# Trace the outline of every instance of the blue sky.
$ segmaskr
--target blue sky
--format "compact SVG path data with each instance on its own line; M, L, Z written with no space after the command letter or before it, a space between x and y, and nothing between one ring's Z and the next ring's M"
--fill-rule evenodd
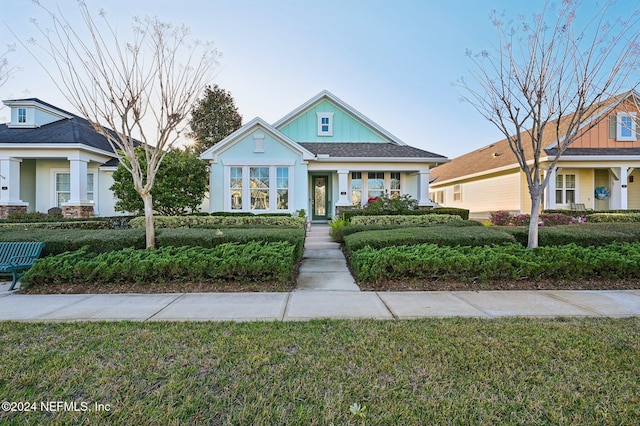
M542 0L513 1L505 0L327 0L319 1L297 0L85 0L91 10L105 9L111 22L125 29L133 16L151 15L173 23L183 23L190 27L195 38L213 41L223 56L214 82L231 92L245 123L258 115L271 124L325 88L410 145L453 158L502 138L499 132L469 105L459 101L460 91L451 84L461 77L469 77L474 65L465 55L465 49L480 50L489 47L497 36L488 18L492 9L503 11L514 18L521 14L529 15L544 6ZM65 109L74 111L20 44L7 59L21 68L0 90L0 99L36 97ZM31 17L46 23L45 16L28 0L3 1L0 19L24 40L37 34L30 22ZM67 17L77 13L76 0L41 0L51 7L59 7ZM0 46L14 42L15 38L5 25L0 25ZM0 122L8 122L8 109L0 109ZM592 14L591 6L584 6L585 14Z

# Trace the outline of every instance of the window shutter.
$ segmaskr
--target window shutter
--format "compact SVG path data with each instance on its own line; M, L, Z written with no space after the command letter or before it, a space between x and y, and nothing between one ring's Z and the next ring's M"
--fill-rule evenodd
M640 139L640 116L636 116L635 118L636 124L636 139Z
M617 118L614 114L609 117L609 138L614 139L616 139L617 135Z

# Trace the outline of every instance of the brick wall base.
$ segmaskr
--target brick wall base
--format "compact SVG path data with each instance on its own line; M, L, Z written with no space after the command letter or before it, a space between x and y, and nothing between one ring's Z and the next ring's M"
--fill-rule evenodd
M63 206L62 211L63 217L68 218L86 218L93 217L94 213L94 207L90 205L91 206Z
M422 210L425 211L430 210L434 208L434 206L418 206L418 210Z
M9 215L17 213L27 213L27 206L18 206L4 205L0 205L0 219L7 219Z

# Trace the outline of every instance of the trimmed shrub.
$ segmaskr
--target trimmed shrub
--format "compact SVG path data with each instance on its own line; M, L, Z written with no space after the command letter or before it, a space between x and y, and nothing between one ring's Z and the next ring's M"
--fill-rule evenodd
M41 259L22 277L22 282L25 286L64 283L149 283L170 282L175 280L196 282L205 281L247 281L292 280L295 247L285 242L261 243L257 241L244 244L226 243L213 248L191 247L165 247L154 250L127 249L98 254L90 252L87 248Z
M48 215L37 212L32 213L20 214L15 214L4 220L0 220L0 228L13 227L17 224L29 224L29 227L35 228L58 229L125 229L129 227L128 222L135 216L90 217L92 218L64 218L58 215Z
M601 213L594 213L588 216L588 221L592 223L605 223L609 222L611 223L640 222L640 213L632 213L628 212L622 213L612 213L608 212L604 213L600 212Z
M457 227L432 226L428 227L418 227L398 228L375 231L365 231L349 235L345 235L344 240L347 250L352 253L367 247L378 249L392 246L415 245L429 243L441 246L455 246L460 245L479 246L486 245L516 243L515 237L506 232L481 226L475 227Z
M335 231L332 230L332 237L339 242L344 242L344 236L351 235L360 232L366 231L383 230L396 229L410 227L416 227L413 225L371 225L367 226L363 225L348 225L343 227L342 227ZM457 228L462 227L480 227L484 226L480 222L460 220L462 221L455 221L444 224L439 224L435 223L422 225L421 227L437 227L441 228L440 232L446 233L448 227L453 227Z
M490 212L490 220L493 225L500 226L528 226L530 222L531 218L530 214L522 214L514 215L507 211L497 211L493 212ZM539 215L539 226L552 226L574 224L581 224L587 221L581 216L572 216L559 213L543 213Z
M357 209L344 211L342 216L346 221L351 222L353 217L362 216L371 216L390 215L397 214L406 216L409 215L413 216L430 215L437 215L441 214L446 215L455 215L459 216L464 220L468 220L469 216L469 210L452 208L442 208L438 207L428 210L410 210L399 213L376 211L368 211L365 209Z
M351 223L353 225L361 225L365 226L378 225L418 225L438 223L447 223L459 221L463 221L460 217L455 215L434 214L430 215L413 216L399 215L364 216L357 216L352 218Z
M294 229L254 228L250 229L242 228L210 229L186 228L181 228L177 229L163 229L156 235L156 240L159 247L200 246L198 247L212 248L225 243L246 243L254 241L269 242L286 242L295 247L295 261L299 261L302 257L304 246L305 231L301 229Z
M145 247L145 231L140 229L100 230L28 229L27 233L24 229L15 229L11 230L0 230L0 241L40 241L46 243L41 256L56 255L65 252L78 250L86 245L88 252L99 253L123 249L127 247L141 249Z
M564 225L553 227L539 228L539 246L556 246L570 244L575 244L582 247L593 246L599 246L619 242L636 242L640 241L640 229L635 232L619 227L612 226L608 227L597 226L605 224L592 224L588 223L580 226ZM500 229L513 235L520 244L526 247L528 239L528 227L505 227Z
M154 216L155 229L168 228L210 228L214 229L218 228L239 227L273 227L306 229L306 218L296 217L288 215L268 216L259 216L255 215L247 216L238 216L234 215L230 216ZM145 225L145 221L144 217L138 217L131 220L129 224L131 228L144 229Z
M380 249L368 247L351 253L351 265L359 281L376 283L384 280L405 279L436 279L470 281L482 281L532 279L569 279L574 280L598 278L609 279L634 279L640 277L640 243L633 244L616 244L599 247L580 247L573 244L563 246L543 247L533 250L514 244L498 246L472 247L440 247L434 244L388 247Z

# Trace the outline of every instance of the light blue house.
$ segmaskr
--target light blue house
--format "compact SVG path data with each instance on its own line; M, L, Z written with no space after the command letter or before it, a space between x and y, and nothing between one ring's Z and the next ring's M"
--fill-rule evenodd
M324 221L355 205L365 205L368 200L386 191L391 195L408 194L418 200L420 206L429 207L433 205L429 197L430 170L437 165L449 161L446 157L409 146L328 91L323 91L272 125L259 118L254 119L203 153L200 158L210 162L210 211L267 213L292 213L304 209L312 221Z

